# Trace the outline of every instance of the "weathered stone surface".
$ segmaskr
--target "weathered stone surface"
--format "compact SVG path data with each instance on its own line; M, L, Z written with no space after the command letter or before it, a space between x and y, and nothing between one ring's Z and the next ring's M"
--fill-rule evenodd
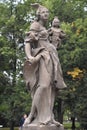
M64 130L64 127L62 126L56 127L58 126L52 125L41 125L37 126L39 125L34 125L30 124L30 125L23 127L23 130Z
M56 47L54 45L58 46L53 42L59 42L58 41L59 37L58 36L57 41L55 41L55 35L59 36L59 31L61 32L60 29L56 28L57 29L51 28L52 34L50 35L51 37L53 33L55 33L51 39L53 39L52 42L52 44L50 43L48 29L45 27L49 17L49 12L47 8L37 3L35 3L31 6L37 9L37 14L36 12L37 19L34 20L29 27L30 29L27 33L26 37L25 38L25 51L27 59L24 64L23 70L23 74L26 82L26 85L30 91L31 92L32 102L31 110L29 115L26 119L24 123L24 127L28 125L30 126L23 129L26 130L26 129L33 130L58 130L56 129L60 130L58 127L54 126L47 126L48 123L49 124L53 124L58 125L54 118L53 109L55 98L56 95L58 95L59 90L66 88L66 85L63 79L61 66L60 63L57 50L56 51ZM38 123L45 124L46 124L46 126L32 126L32 127L28 124L33 124L31 123L36 124L40 124ZM58 22L58 21L57 17L54 21ZM63 35L65 34L60 34Z

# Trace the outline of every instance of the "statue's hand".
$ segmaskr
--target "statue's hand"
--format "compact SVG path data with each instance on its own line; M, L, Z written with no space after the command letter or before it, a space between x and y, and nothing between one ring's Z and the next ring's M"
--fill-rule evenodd
M34 61L34 58L35 57L32 56L28 57L28 60L31 65Z
M35 62L38 62L40 60L41 56L40 54L35 57Z
M36 57L30 56L28 59L29 63L31 64L35 63L39 61L41 57L41 55L37 55Z

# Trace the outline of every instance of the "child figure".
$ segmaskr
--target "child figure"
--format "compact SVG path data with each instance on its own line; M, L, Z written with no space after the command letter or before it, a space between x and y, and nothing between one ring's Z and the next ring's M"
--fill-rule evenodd
M23 130L23 125L25 121L25 119L28 117L26 116L28 115L24 114L20 121L20 125L19 123L20 127L19 125L19 130Z
M48 30L49 34L49 39L50 43L54 45L56 48L57 50L59 48L61 44L61 40L65 37L65 33L60 29L60 22L58 18L59 17L55 17L52 23L52 27Z

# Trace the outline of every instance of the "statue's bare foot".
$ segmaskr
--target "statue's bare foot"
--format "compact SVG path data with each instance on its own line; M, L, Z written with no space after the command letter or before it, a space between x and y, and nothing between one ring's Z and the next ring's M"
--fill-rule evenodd
M39 122L39 125L47 125L43 122Z
M60 126L64 126L62 124L54 120L53 119L53 123L57 126L59 127Z
M47 125L52 124L51 121L52 120L46 120L48 121L40 122L39 121L40 125Z

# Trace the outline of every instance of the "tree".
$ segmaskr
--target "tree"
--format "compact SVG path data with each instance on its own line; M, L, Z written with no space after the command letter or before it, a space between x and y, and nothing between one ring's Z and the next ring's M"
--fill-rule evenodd
M51 18L52 20L54 16L58 16L61 22L62 21L72 23L70 22L74 21L79 18L83 18L83 20L86 16L86 11L85 10L87 6L87 1L85 0L82 1L82 0L77 1L79 0L50 0L52 1L48 0L46 1L42 0L45 2L43 2L49 9L51 13Z
M87 72L83 75L85 76L81 79L81 83L79 88L78 86L78 96L79 96L78 100L78 104L76 105L76 109L78 109L77 113L79 121L81 125L81 129L82 128L85 130L86 130L87 126L87 110L86 112L87 108Z
M64 75L66 79L68 87L68 93L66 93L67 98L66 102L71 112L74 117L76 116L81 120L79 121L83 120L84 116L83 118L80 114L80 118L79 115L81 111L79 111L81 106L86 112L85 106L86 108L86 104L85 103L84 108L82 107L83 105L80 101L80 104L79 101L85 100L84 96L79 96L80 94L84 95L84 91L86 88L84 89L83 89L86 86L86 82L83 83L83 78L85 81L85 76L87 72L87 67L86 69L87 63L86 61L87 57L87 50L86 52L87 45L86 40L87 42L86 31L86 26L87 18L84 19L80 18L70 24L70 23L65 24L64 22L62 25L62 27L65 28L65 31L67 35L66 39L63 44L60 50L59 49L59 54L62 65L64 69ZM85 128L83 124L85 123L81 122L80 122L83 127L84 128ZM85 121L86 123L86 119L85 117ZM76 107L79 106L78 108ZM81 87L83 86L83 88ZM84 90L82 91L82 89Z
M22 38L22 43L23 41L23 37L20 35L24 34L22 32L22 30L23 32L26 25L26 20L24 20L24 17L26 17L23 11L25 10L26 12L26 7L20 3L17 6L14 1L7 1L7 3L0 3L1 8L0 9L0 17L1 15L0 22L0 60L1 60L0 65L0 70L1 68L0 75L1 84L0 95L1 102L0 113L0 117L7 120L7 123L9 123L10 127L11 130L13 130L15 122L20 121L18 120L25 110L27 113L28 109L28 107L29 106L25 107L26 105L25 101L28 102L30 98L30 97L26 92L24 85L25 87L25 85L19 77L21 76L20 69L22 69L22 61L19 60L20 55L22 55L23 55L21 50L21 54L17 50L18 43L17 40ZM22 10L19 9L21 8ZM20 112L21 109L21 114ZM18 116L19 118L16 117ZM25 23L25 26L24 25Z

